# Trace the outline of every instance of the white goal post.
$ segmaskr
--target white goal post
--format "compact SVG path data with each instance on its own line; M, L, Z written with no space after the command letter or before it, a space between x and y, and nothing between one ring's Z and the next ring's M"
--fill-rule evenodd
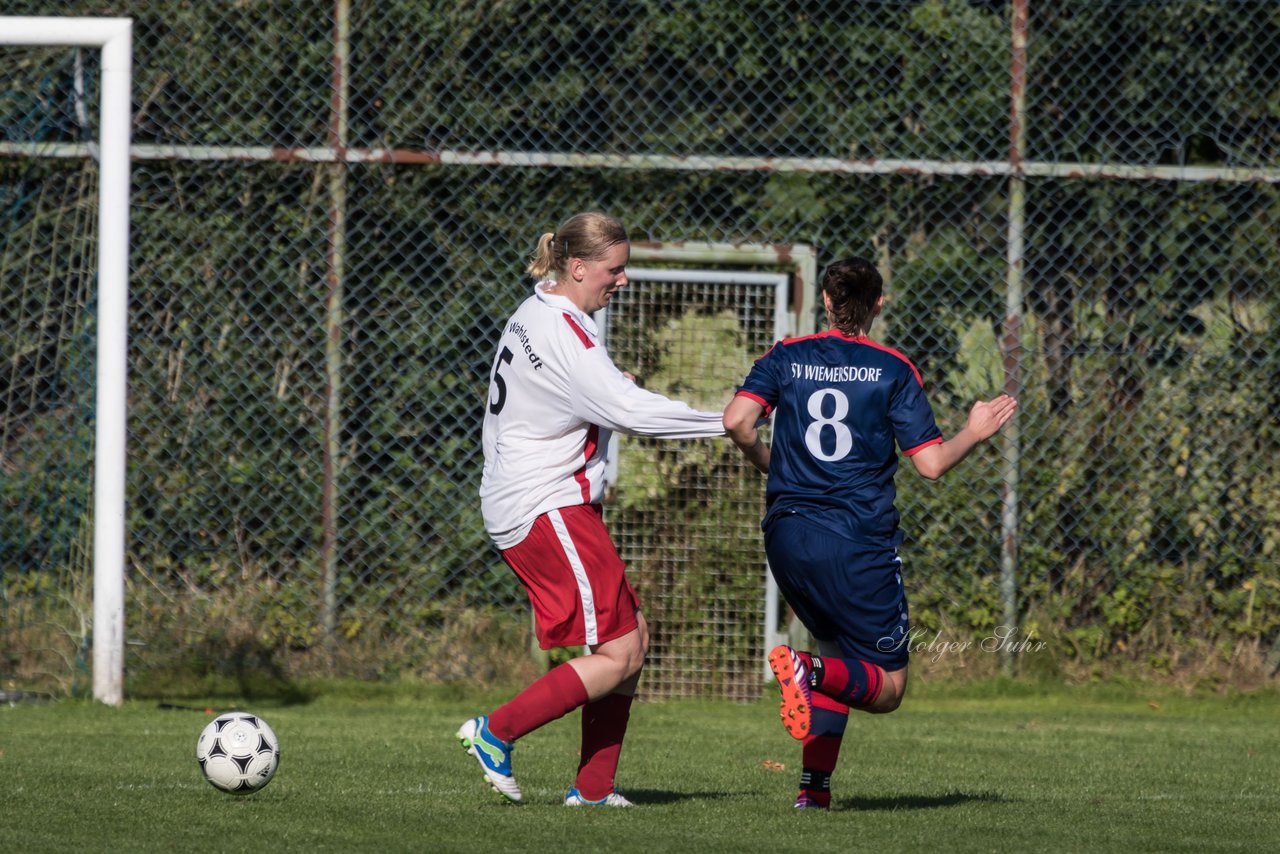
M628 266L627 279L637 282L675 282L689 284L756 286L773 291L773 319L772 340L779 340L791 334L796 325L788 307L788 289L792 282L788 273L766 272L749 272L727 269L681 269L634 267ZM779 630L780 604L777 584L762 552L759 561L764 583L762 647L765 652L788 639L787 634ZM607 451L605 469L606 490L618 482L619 434L612 433ZM609 308L602 308L594 314L607 347ZM767 660L762 658L760 665L763 679L772 679L773 675ZM745 250L739 250L737 254L745 254Z
M123 700L124 646L124 587L126 474L128 301L131 121L132 18L0 17L0 44L57 47L99 48L101 56L98 216L98 316L97 320L93 526L93 690L95 699L117 707Z

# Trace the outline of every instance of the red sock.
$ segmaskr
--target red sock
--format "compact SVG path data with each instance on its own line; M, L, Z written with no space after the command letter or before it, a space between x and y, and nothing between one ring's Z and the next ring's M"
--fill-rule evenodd
M806 797L814 804L826 808L830 805L830 780L837 763L849 710L848 706L816 692L813 696L813 727L802 743L802 771L799 796Z
M614 791L615 775L634 697L615 693L584 705L582 711L581 757L575 786L585 800L600 800Z
M511 742L564 715L587 702L588 696L585 686L575 670L566 662L552 669L529 686L517 696L493 712L489 719L489 730L502 741Z
M854 707L864 707L873 704L880 694L884 681L884 670L876 664L856 659L844 659L825 656L814 660L814 671L817 676L815 691Z

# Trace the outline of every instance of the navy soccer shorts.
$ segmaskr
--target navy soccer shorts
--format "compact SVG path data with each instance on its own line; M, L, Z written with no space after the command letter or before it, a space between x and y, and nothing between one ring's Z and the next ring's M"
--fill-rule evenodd
M892 671L908 665L908 609L900 573L901 563L893 547L861 546L831 533L826 527L799 514L784 513L774 517L764 531L767 556L778 587L799 618L817 640L835 644L843 656L871 662Z

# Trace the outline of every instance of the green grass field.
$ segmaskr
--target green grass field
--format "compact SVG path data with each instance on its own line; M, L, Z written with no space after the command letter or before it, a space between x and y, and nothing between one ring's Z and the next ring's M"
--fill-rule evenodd
M570 810L559 804L576 768L577 715L571 715L522 740L513 760L527 802L511 806L492 793L452 735L462 719L490 708L508 695L441 688L320 687L313 701L300 705L217 702L217 708L246 707L269 720L283 742L281 770L266 789L243 799L222 794L204 782L194 759L194 743L207 718L201 711L161 710L155 701L130 701L122 710L74 701L0 708L0 851L608 851L613 852L1018 851L1264 851L1280 846L1280 709L1275 691L1225 697L1187 697L1155 687L1045 688L1006 682L961 686L915 685L901 711L885 717L854 716L845 743L831 813L797 813L791 808L798 772L799 746L782 733L772 696L753 704L675 701L636 707L618 781L635 810Z

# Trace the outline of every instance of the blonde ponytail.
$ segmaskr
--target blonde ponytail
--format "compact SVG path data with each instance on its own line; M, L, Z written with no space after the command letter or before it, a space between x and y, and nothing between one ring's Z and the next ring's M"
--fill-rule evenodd
M553 249L552 245L555 237L554 232L547 232L542 235L538 242L536 250L527 267L527 272L537 280L547 279L556 268Z

